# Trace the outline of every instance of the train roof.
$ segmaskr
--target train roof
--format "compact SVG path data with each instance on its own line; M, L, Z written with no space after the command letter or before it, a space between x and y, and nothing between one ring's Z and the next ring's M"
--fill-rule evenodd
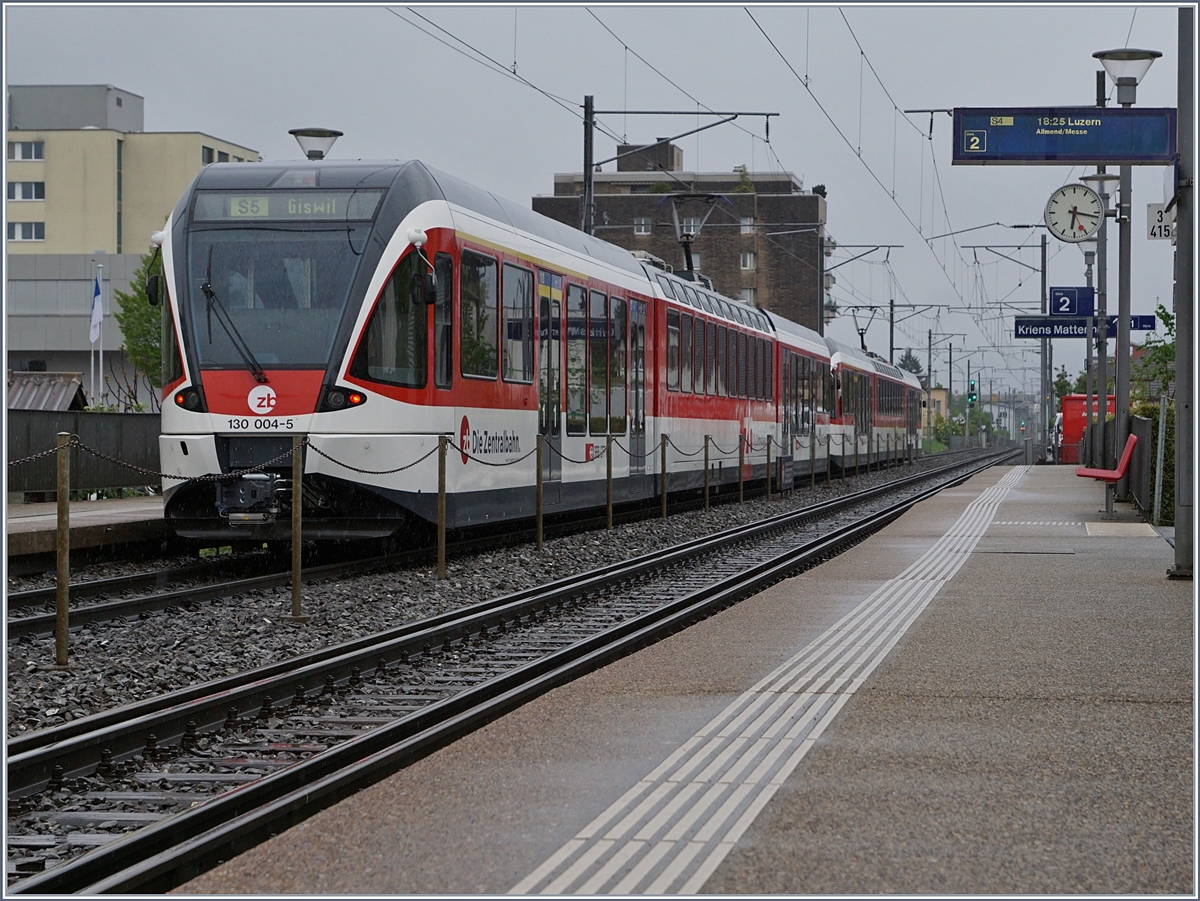
M554 243L643 279L647 278L646 270L631 252L580 231L418 161L396 161L298 160L254 163L218 163L205 166L193 184L199 190L254 190L280 186L281 181L302 181L301 175L314 174L311 186L318 188L383 188L402 195L409 211L424 202L441 200Z
M766 312L767 318L774 329L779 340L787 344L828 359L830 355L830 350L824 338L816 332L808 328L784 318L776 313Z
M922 385L915 375L885 361L873 354L828 338L824 340L828 346L835 363L851 362L856 368L874 372L904 383L921 391Z

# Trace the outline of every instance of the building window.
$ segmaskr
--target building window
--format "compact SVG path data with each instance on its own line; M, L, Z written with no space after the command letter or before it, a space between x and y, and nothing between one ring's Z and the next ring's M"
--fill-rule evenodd
M750 305L756 305L756 288L752 287L747 287L740 290L739 299L743 302Z
M7 199L11 201L34 200L45 200L44 182L11 182L7 182Z
M684 217L683 221L682 230L683 234L692 235L697 234L700 226L700 219L697 217Z
M701 271L701 255L693 251L692 256L692 264L695 271Z
M41 241L45 239L44 222L9 222L7 226L7 239L11 241Z
M749 234L754 234L755 230L753 217L743 217L740 221L740 233L744 235Z
M742 252L740 255L740 268L743 270L756 270L756 252Z
M215 156L214 149L206 146L202 146L202 164L206 165L214 162Z
M232 157L232 161L236 163L244 162L243 158L236 155Z
M218 151L217 156L217 162L229 162L230 158L228 153L223 151Z
M118 107L123 107L123 98L119 97L115 97L115 105Z
M7 159L12 160L44 160L44 142L38 141L34 142L7 142Z
M647 235L651 234L651 219L639 217L634 219L634 235Z

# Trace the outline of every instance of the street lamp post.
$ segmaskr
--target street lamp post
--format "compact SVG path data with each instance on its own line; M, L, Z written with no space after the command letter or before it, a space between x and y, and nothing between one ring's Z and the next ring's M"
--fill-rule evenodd
M1095 338L1087 339L1096 341L1097 357L1097 385L1098 409L1097 418L1100 425L1093 440L1093 458L1097 461L1096 465L1106 469L1109 465L1109 453L1104 440L1104 423L1107 410L1108 351L1107 336L1107 219L1110 214L1108 207L1108 183L1117 179L1117 176L1104 172L1102 168L1095 175L1081 177L1085 183L1090 183L1101 199L1105 215L1096 234L1096 319L1097 325Z
M1119 248L1118 322L1116 358L1116 430L1114 451L1123 447L1129 431L1130 357L1131 219L1131 164L1122 164L1119 168L1119 200L1118 204ZM1122 48L1093 54L1103 65L1110 78L1117 87L1117 102L1127 109L1135 103L1137 86L1155 60L1162 55L1159 51ZM1126 500L1128 491L1128 479L1117 482L1116 499Z

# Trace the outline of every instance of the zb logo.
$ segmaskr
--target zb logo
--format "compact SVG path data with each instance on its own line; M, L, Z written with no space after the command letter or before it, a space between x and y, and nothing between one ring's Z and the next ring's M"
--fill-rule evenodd
M464 415L461 421L459 433L459 446L463 465L468 463L468 457L467 450L470 438L470 430L468 418Z
M257 415L268 415L274 411L277 400L276 392L268 385L258 385L249 392L247 400L251 412Z

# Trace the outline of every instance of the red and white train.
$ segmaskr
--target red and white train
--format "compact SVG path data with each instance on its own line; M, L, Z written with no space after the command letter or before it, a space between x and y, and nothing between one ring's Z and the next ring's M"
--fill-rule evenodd
M638 260L630 253L416 162L302 161L206 166L177 203L162 239L164 375L161 458L168 519L178 533L188 537L263 541L290 536L291 461L283 458L297 433L309 436L302 463L305 537L340 539L391 536L418 520L436 520L439 435L454 441L446 469L446 522L451 529L529 517L535 514L535 442L543 436L543 502L548 513L603 506L606 496L605 446L611 441L614 502L654 498L660 486L662 436L668 436L667 473L671 493L702 487L706 443L713 488L737 484L740 442L744 480L764 480L769 453L777 481L908 454L920 444L919 385L911 375L798 325ZM260 471L197 482L194 477L235 473L256 466Z

